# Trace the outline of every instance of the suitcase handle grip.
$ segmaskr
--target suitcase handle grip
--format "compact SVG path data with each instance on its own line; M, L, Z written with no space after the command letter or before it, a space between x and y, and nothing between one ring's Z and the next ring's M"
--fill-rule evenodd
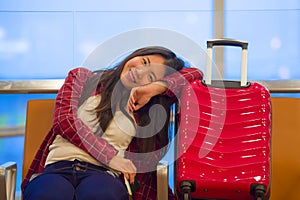
M242 49L242 54L241 79L240 86L243 87L247 85L247 58L248 46L248 42L243 41L239 40L229 39L212 39L214 40L209 40L207 41L207 45L206 72L205 82L207 85L211 85L212 79L212 50L213 46L232 46L241 47Z
M247 49L248 47L248 42L244 41L231 39L225 38L223 39L218 39L208 40L207 43L207 48L212 48L214 46L234 46L241 47L243 49Z

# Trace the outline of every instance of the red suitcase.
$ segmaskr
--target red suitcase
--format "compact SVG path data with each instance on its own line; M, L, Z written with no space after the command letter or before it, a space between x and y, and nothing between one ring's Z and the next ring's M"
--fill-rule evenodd
M247 64L247 49L248 43L242 41L227 39L219 39L207 41L207 56L206 76L204 81L197 80L183 89L180 101L179 123L177 139L177 155L178 159L175 166L175 176L176 192L181 199L215 199L238 200L268 200L270 195L271 159L270 151L271 147L271 121L270 96L268 90L263 86L254 82L247 82L246 74ZM242 48L242 74L241 81L229 81L211 80L212 62L212 48L217 45L230 46L237 46Z

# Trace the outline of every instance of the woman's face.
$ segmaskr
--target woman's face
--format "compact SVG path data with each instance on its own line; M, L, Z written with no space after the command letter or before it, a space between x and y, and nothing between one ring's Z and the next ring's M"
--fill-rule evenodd
M155 55L138 56L131 59L127 62L126 63L121 74L120 78L123 85L127 88L131 88L143 85L145 85L163 78L166 71L166 68L164 64L165 60L163 57L157 54L153 54Z

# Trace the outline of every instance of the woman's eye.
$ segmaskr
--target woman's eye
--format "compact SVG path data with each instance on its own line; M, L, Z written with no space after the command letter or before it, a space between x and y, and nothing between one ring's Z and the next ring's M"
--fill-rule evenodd
M151 75L149 75L149 81L152 82L154 81L154 77Z
M147 62L145 58L144 57L142 61L143 65L147 65Z

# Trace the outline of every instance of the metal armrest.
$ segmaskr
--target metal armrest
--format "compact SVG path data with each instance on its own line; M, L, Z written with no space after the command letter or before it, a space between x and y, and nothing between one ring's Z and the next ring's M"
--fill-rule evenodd
M163 161L162 161L158 164L157 169L157 199L160 200L164 200L168 199L168 163Z
M3 200L13 200L15 199L16 183L16 178L17 164L14 162L7 162L1 165L0 166L0 199Z

